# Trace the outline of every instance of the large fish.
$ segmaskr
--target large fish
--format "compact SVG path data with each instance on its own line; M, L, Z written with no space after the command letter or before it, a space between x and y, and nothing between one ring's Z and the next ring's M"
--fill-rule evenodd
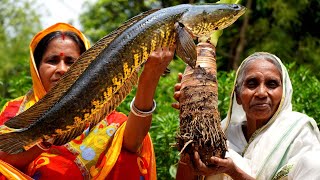
M196 46L194 42L194 38L211 34L215 30L222 29L229 26L243 14L245 10L244 6L233 4L225 4L193 5L185 4L157 10L151 10L136 16L126 22L117 29L100 40L93 46L80 56L78 60L71 66L69 70L61 79L57 85L38 102L27 110L6 122L5 125L9 127L9 131L0 135L0 150L9 153L15 154L26 150L39 142L54 138L54 145L62 145L72 140L82 133L88 124L94 125L115 109L124 99L138 80L137 70L147 59L150 53L159 47L167 47L176 44L176 54L193 68L195 66L196 58Z

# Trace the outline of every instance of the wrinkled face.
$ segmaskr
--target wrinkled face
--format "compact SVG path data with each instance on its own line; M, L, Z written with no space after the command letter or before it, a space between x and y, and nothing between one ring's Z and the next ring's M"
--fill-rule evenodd
M266 60L254 61L249 63L245 71L244 80L240 88L239 94L237 96L237 102L242 105L247 117L247 121L261 121L265 125L268 121L276 111L280 103L282 96L282 92L283 86L281 80L281 74L275 65L270 62Z
M50 41L46 50L41 60L38 71L39 71L40 78L44 87L47 92L56 84L61 77L77 59L80 55L80 50L78 46L73 40L66 36L67 37L61 38L63 37L58 37Z

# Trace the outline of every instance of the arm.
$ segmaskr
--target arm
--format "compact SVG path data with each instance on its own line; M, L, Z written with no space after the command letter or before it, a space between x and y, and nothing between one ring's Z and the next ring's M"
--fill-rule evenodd
M18 169L23 171L30 163L42 153L45 151L41 149L37 146L35 146L26 151L21 153L15 154L10 154L0 151L0 159L13 166Z
M153 106L153 101L156 88L159 80L161 76L172 59L174 54L174 48L162 48L164 49L159 49L151 53L149 57L139 78L137 92L135 97L134 106L138 109L142 111L150 111ZM145 117L140 117L130 112L124 134L123 145L126 149L132 152L136 152L139 148L148 132L151 124L152 115Z

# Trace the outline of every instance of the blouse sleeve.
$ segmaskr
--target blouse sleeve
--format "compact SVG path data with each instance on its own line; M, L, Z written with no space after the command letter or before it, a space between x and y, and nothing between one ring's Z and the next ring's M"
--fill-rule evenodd
M3 125L6 121L15 116L18 112L23 99L23 97L19 97L19 98L9 101L4 105L0 113L0 125Z

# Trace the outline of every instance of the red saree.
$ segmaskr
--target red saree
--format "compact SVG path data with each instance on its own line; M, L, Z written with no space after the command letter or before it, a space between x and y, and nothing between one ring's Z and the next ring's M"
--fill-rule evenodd
M52 146L49 151L43 153L31 163L29 165L26 171L23 173L15 169L13 173L16 176L21 176L22 180L26 175L34 179L44 179L48 180L53 179L69 180L70 178L75 179L146 179L156 179L155 168L155 164L151 139L148 135L144 141L139 153L131 153L121 148L122 140L122 135L127 117L123 114L118 112L112 112L107 118L91 129L88 128L84 133L65 146ZM90 134L99 132L99 130L103 130L110 139L103 142L106 148L101 151L96 160L88 158L92 156L92 151L96 150L94 143L90 145L89 152L88 148L84 148L86 143L86 138L96 137L94 135L90 136ZM6 104L0 116L0 121L2 124L13 116L18 112L22 99L21 97ZM2 172L1 179L11 178L7 175L0 168L0 172ZM2 162L1 164L5 165L6 163Z

